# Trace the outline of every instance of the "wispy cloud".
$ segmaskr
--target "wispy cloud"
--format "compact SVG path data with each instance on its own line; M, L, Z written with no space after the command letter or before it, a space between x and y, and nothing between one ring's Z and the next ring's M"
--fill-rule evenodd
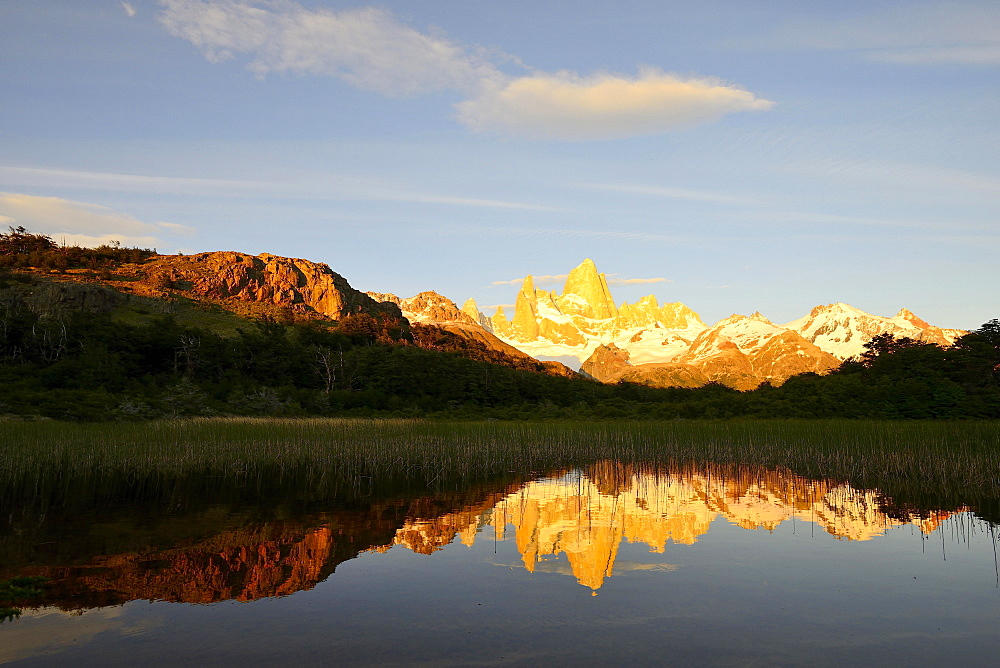
M576 183L571 185L576 187L588 189L665 198L717 203L731 204L745 206L761 206L764 202L753 198L729 195L717 192L635 184L593 183Z
M125 13L130 19L136 16L137 12L133 5L130 2L122 1L120 5Z
M820 23L814 20L790 19L773 33L755 38L745 46L755 47L854 51L868 59L909 65L930 64L1000 65L1000 6L995 3L942 2L909 2L882 9L877 3L870 4L870 11L844 19L828 19Z
M381 180L320 173L301 175L286 181L271 181L158 176L0 165L0 174L5 182L23 186L54 188L111 189L116 191L218 196L246 198L277 197L295 197L319 200L357 200L409 202L427 204L536 211L561 211L565 209L527 202L522 202L433 193L414 192L402 184Z
M932 164L912 162L836 159L817 159L809 161L800 161L788 164L786 168L796 173L810 173L827 178L834 177L840 179L869 183L878 181L920 190L933 189L945 189L951 191L957 188L986 194L992 200L1000 199L1000 179L996 175L973 172Z
M179 236L187 236L185 237L193 236L197 234L196 228L187 225L165 222L160 222L155 224Z
M536 276L532 275L533 282L537 285L557 285L565 281L569 274L563 274L561 275L540 275ZM519 285L523 283L524 277L521 278L491 282L493 286L506 285Z
M607 277L607 281L609 285L626 285L643 284L666 283L674 282L670 279L660 277L652 278L625 278Z
M424 34L397 21L388 10L368 7L337 12L326 9L309 9L290 1L271 2L230 0L160 0L164 8L159 20L169 33L192 43L212 62L222 62L240 55L250 56L249 69L260 77L273 72L332 76L341 78L353 86L395 97L446 89L465 90L499 76L499 72L478 53L473 53L441 37Z
M621 278L614 276L609 276L605 278L610 285L623 285L646 284L669 282L674 282L669 279L663 278ZM563 274L559 275L532 275L533 283L537 286L556 286L562 284L567 278L569 274ZM521 285L525 277L513 279L496 281L492 282L493 286L508 285Z
M931 222L912 219L891 219L866 216L853 216L810 212L792 211L771 211L760 217L761 221L816 224L826 226L858 226L895 228L915 230L936 230L949 233L964 232L979 232L996 230L996 226L978 223L964 223L952 221L946 222Z
M374 91L393 98L445 90L458 91L468 98L456 106L458 121L474 131L556 140L599 140L657 134L711 122L731 113L768 110L775 104L731 83L708 77L682 77L651 68L641 69L636 76L606 73L585 76L569 71L550 73L535 71L519 77L502 72L494 61L519 62L516 58L493 50L456 44L442 35L424 33L400 22L387 10L372 7L346 10L310 9L289 0L160 0L163 10L159 21L169 33L192 43L213 63L246 57L248 69L261 78L273 72L337 77L357 88Z
M38 187L113 189L117 191L178 194L249 195L255 192L271 194L275 184L270 182L247 180L212 179L168 176L131 174L50 168L42 168L13 165L0 165L0 174L5 182Z
M535 138L570 140L608 139L658 134L715 121L730 113L768 110L774 106L773 102L760 98L748 91L712 78L684 78L647 68L634 77L609 73L583 77L571 72L540 74L511 79L502 86L485 88L478 96L457 105L459 121L476 131L520 135Z
M561 208L542 205L510 201L438 195L400 192L396 193L390 192L384 192L373 199L390 200L419 203L491 208L526 210L531 211L546 211L550 212L565 211Z
M444 227L428 230L439 234L449 236L480 236L484 235L540 239L610 239L628 241L665 243L671 245L677 244L685 239L679 236L622 230L603 230L563 229L493 226L475 227L471 225L461 227Z
M20 225L34 232L52 236L55 241L86 246L95 246L116 240L126 245L157 247L163 245L162 232L190 235L196 231L188 226L169 223L146 223L131 216L100 205L63 199L55 197L43 197L14 193L0 193L0 221L12 225Z

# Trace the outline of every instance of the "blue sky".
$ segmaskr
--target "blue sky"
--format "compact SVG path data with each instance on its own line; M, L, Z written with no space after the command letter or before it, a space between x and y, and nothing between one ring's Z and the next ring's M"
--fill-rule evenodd
M662 302L683 301L708 321L759 310L777 323L800 317L815 305L841 301L884 316L905 306L937 326L972 328L1000 313L1000 3L989 2L632 2L438 1L378 3L205 0L1 1L0 9L0 221L82 244L112 239L172 253L227 249L302 257L327 263L359 289L410 295L433 289L459 302L474 296L481 306L512 303L520 276L553 276L544 286L562 289L558 277L589 256L609 276L618 302L654 292Z

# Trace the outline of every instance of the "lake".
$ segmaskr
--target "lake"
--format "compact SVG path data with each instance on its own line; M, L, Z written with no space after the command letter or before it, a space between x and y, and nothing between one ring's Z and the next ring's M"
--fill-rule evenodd
M7 480L0 531L0 581L27 575L47 578L38 596L15 601L21 614L0 624L0 661L29 665L325 664L788 665L988 665L1000 653L1000 596L996 499L984 486L965 494L919 480L892 476L883 490L837 476L804 475L784 465L763 464L759 450L714 451L714 462L677 449L700 432L718 442L724 430L743 447L772 426L671 425L635 438L659 440L660 457L636 457L627 426L442 426L327 422L306 427L255 425L262 460L217 425L165 425L93 431L92 438L29 431L41 446L9 446L2 471ZM992 425L984 431L950 430L955 457L994 435ZM158 442L156 453L121 443L141 436ZM831 467L851 467L859 452L847 449ZM523 441L536 428L530 454L502 440ZM347 457L347 442L355 443L372 457ZM792 428L786 425L766 434L773 444ZM992 477L993 458L976 460ZM825 444L811 459L833 456ZM595 439L581 448L583 432Z

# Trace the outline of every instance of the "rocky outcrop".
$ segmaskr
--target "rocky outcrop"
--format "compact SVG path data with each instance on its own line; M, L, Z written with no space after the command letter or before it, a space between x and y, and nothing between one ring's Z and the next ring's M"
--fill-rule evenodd
M474 326L478 326L477 322L467 314L457 307L454 302L433 291L426 291L408 299L401 300L400 307L404 312L410 314L418 321L435 322L448 322L459 323Z
M605 383L615 383L627 371L634 368L629 363L629 354L627 350L620 349L613 342L605 345L600 345L582 365L580 371L589 377Z
M482 327L486 330L492 333L492 325L489 319L480 311L476 302L473 298L469 298L462 307L462 311Z
M672 362L664 363L647 363L626 369L618 378L618 382L626 382L658 388L683 387L691 388L704 386L713 380L703 370L687 364Z
M162 256L144 265L145 280L153 285L184 290L200 296L224 300L235 300L265 303L313 312L334 320L353 314L364 314L400 318L399 306L388 302L380 302L351 287L348 281L324 264L299 259L263 254L256 256L230 251L218 251L185 256Z
M562 314L598 320L614 318L618 311L610 292L605 275L598 272L593 261L588 258L568 273L563 293L554 300Z
M581 367L581 373L604 383L627 382L661 388L676 387L701 387L712 380L697 368L688 364L667 362L663 363L647 363L634 366L629 363L629 352L612 344L600 345Z
M576 376L574 372L560 363L552 362L541 362L500 339L470 314L470 310L482 317L473 301L461 309L449 299L433 291L426 291L410 298L402 299L390 293L379 293L371 292L367 294L384 302L398 305L403 315L409 322L421 326L413 328L414 342L421 347L461 353L474 359L561 376Z

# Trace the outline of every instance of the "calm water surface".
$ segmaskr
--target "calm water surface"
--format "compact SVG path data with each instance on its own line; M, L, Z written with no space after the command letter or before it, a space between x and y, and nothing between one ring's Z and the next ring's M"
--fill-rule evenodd
M422 490L360 490L319 501L296 492L294 476L267 490L245 490L199 503L184 484L161 490L135 490L136 498L64 495L62 503L12 513L4 528L0 580L20 575L45 575L50 585L41 599L25 602L19 619L0 624L0 660L28 665L184 664L525 664L890 665L993 665L1000 653L1000 587L995 526L972 507L925 507L834 482L807 480L779 470L666 470L634 463L598 462L588 467Z

